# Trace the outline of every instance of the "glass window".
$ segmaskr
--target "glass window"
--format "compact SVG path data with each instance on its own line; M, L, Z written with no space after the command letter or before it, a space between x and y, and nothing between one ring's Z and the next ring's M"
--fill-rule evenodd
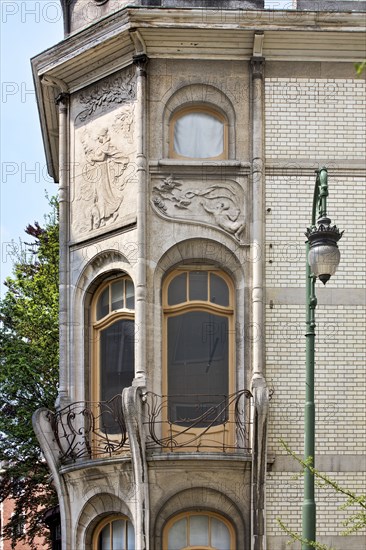
M100 355L99 360L101 376L100 393L100 401L107 401L116 395L116 389L130 386L134 375L134 320L120 319L100 331Z
M193 271L189 273L189 300L202 300L207 301L207 296L208 286L207 279L208 275L207 272L201 271Z
M165 370L164 375L165 387L163 393L167 395L166 421L177 426L193 426L197 430L225 424L228 419L227 400L233 389L231 385L233 362L233 318L232 295L229 290L229 278L220 272L203 268L199 270L179 270L168 277L164 286L165 342Z
M195 106L182 109L174 115L171 121L170 143L170 153L172 157L179 158L202 159L214 159L227 158L227 125L225 117L220 113L208 107Z
M106 316L109 312L109 287L107 287L102 293L98 301L97 308L97 320L99 320Z
M164 529L163 534L163 550L184 550L188 548L198 548L201 550L235 550L235 532L230 522L214 512L195 512L193 511L180 514L169 520Z
M168 540L168 546L169 550L178 550L187 546L187 518L184 517L174 523L169 531Z
M93 539L93 550L135 550L135 537L133 525L127 518L120 516L121 517L108 518L102 521L100 525L96 528Z
M215 303L222 306L229 306L229 290L227 285L225 281L220 277L213 273L212 273L210 277L210 302Z
M229 362L228 349L228 318L204 311L190 311L177 316L168 317L168 367L169 421L183 425L190 425L194 420L196 426L218 425L224 422L225 414L221 409L228 395L228 366Z
M115 283L114 282L111 286L112 296L112 304L111 308L113 312L114 311L124 308L124 281L119 281Z
M92 401L103 402L109 401L126 387L131 386L134 376L134 286L132 280L125 276L107 282L96 293L92 307L93 311L93 327L94 333L92 391ZM104 432L115 433L116 426L112 426L109 420L103 429ZM108 419L106 412L103 416L103 421Z
M168 290L168 305L175 305L187 301L187 273L182 273L175 277L170 284Z

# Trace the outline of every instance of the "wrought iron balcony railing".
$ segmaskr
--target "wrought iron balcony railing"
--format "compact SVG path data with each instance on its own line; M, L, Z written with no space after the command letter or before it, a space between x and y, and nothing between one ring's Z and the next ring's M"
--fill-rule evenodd
M117 395L107 402L75 402L55 413L49 413L48 418L52 426L55 440L60 450L60 463L74 462L78 459L87 459L110 456L120 454L129 450L126 426L122 410L122 395Z
M147 449L153 449L159 447L171 452L175 451L192 452L202 451L209 452L250 452L250 400L252 396L249 390L242 390L227 396L223 395L206 395L198 394L161 396L148 391L144 396L146 404L143 422L147 427Z
M161 396L151 392L143 393L142 422L145 430L146 450L151 452L157 449L165 451L200 452L250 452L250 403L251 393L247 390L242 390L230 395L206 395L198 394ZM118 394L108 402L75 402L54 413L48 412L48 419L51 424L54 437L59 449L61 465L84 459L124 456L130 452L126 424L122 406L122 396Z

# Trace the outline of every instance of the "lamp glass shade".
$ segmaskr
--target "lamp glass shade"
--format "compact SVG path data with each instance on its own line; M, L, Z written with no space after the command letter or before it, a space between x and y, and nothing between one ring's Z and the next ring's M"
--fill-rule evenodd
M312 272L316 277L320 277L323 275L327 275L331 276L334 275L338 267L340 260L340 252L336 244L320 244L311 247L308 256L308 261Z

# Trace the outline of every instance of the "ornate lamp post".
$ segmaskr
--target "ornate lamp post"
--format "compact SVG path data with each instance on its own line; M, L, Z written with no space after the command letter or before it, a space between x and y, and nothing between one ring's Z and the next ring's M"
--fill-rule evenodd
M305 234L308 239L306 246L306 343L306 399L304 417L305 430L304 451L304 460L314 468L315 446L315 418L314 385L315 344L315 310L317 303L315 291L315 284L317 276L325 284L335 272L339 264L340 254L337 244L343 233L336 226L332 226L326 212L326 204L328 193L328 176L326 168L321 168L317 173L314 191L312 214L312 224ZM302 524L302 538L311 541L316 541L316 508L314 494L314 475L306 468L304 474L304 494ZM302 550L312 550L313 547L306 543L302 543ZM316 220L317 210L319 219Z

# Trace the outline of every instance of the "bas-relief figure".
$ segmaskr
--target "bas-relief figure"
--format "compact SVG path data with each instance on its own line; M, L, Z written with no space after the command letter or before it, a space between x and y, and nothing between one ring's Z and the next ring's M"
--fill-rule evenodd
M71 211L73 235L83 235L98 229L123 223L124 217L131 219L136 207L128 198L132 198L136 172L135 159L136 148L134 142L134 104L136 93L134 75L129 69L123 76L97 86L88 94L80 94L79 99L82 109L75 118L75 171L73 197Z
M90 210L90 219L91 229L97 229L106 225L109 221L113 222L117 219L119 208L123 200L123 196L122 192L127 182L123 176L129 162L129 158L125 156L112 145L109 133L108 128L102 128L98 133L96 142L92 144L87 130L85 130L81 138L87 163L84 166L83 174L87 183L90 183L89 189L87 189L84 198L91 194L93 203Z
M245 229L244 202L244 194L240 185L234 181L217 183L207 186L207 182L197 181L186 182L178 181L172 174L153 187L152 203L156 211L164 217L176 220L197 222L197 218L203 223L218 227L231 235L242 244Z

